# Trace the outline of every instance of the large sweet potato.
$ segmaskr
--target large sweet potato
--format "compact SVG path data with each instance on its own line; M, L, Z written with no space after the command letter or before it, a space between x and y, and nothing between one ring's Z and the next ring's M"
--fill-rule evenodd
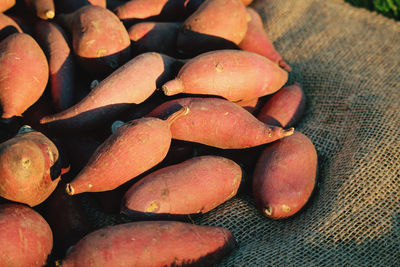
M38 100L44 91L48 81L49 71L46 57L42 50L35 40L30 35L23 33L15 33L10 35L0 42L0 103L2 110L2 114L1 118L10 118L14 116L20 116L28 108Z
M288 78L288 73L270 60L252 52L236 50L222 50L205 53L191 59L183 66L174 80L169 81L161 87L166 95L174 95L179 93L200 94L216 95L221 96L231 101L238 101L248 99L252 99L273 93L280 89L286 82Z
M287 137L268 145L259 158L254 172L253 183L253 193L257 206L265 216L275 219L290 217L299 211L306 203L310 197L316 184L317 174L317 152L312 142L303 134L299 132L295 132L292 136Z
M0 243L1 247L0 254L0 266L8 267L9 266L23 266L40 267L45 265L48 257L52 249L53 243L53 239L52 232L48 224L41 215L32 209L23 205L17 204L0 204Z
M123 213L133 218L140 218L170 216L175 216L205 213L211 210L236 195L238 189L242 178L242 172L240 166L233 161L226 158L215 156L203 156L201 157L195 157L178 164L169 166L158 170L146 176L132 186L126 193L123 199L122 210Z
M179 117L187 114L188 108L181 108L166 120L162 120L157 118L143 118L131 121L121 126L101 145L96 150L85 167L66 187L67 193L71 195L87 192L98 192L111 190L134 178L140 174L148 170L163 160L167 153L171 142L171 137L170 124Z
M211 146L227 149L246 148L256 146L274 141L283 137L293 134L293 128L285 130L280 127L270 126L263 123L258 120L250 113L243 108L225 99L213 98L192 98L188 97L169 101L162 104L147 115L150 116L159 117L174 111L181 106L187 106L191 111L188 115L177 119L171 126L172 138L181 140L195 142Z
M91 233L79 241L72 249L61 264L62 267L80 267L109 266L145 266L149 267L166 266L211 266L215 264L219 261L231 251L235 244L234 238L231 232L224 228L208 226L200 226L181 222L163 221L155 222L149 221L147 222L136 222L117 225L104 228Z

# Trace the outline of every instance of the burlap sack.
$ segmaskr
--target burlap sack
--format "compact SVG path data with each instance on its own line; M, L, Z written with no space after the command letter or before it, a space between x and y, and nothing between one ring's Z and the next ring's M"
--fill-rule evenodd
M400 99L400 23L363 9L356 8L340 0L256 0L252 5L261 15L265 23L265 27L276 48L293 69L289 82L298 81L303 85L308 101L305 117L297 128L311 139L318 152L320 169L319 184L313 197L304 210L292 218L278 221L265 218L256 209L251 193L243 193L209 213L195 220L196 224L221 226L231 230L239 244L231 255L223 260L220 266L400 266ZM91 219L96 228L125 221L120 218L99 213Z

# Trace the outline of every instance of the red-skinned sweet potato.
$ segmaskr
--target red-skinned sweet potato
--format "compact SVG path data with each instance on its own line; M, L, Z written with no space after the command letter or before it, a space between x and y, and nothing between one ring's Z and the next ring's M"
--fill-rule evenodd
M61 164L57 147L55 146L53 142L41 133L33 130L29 127L23 126L15 137L4 142L0 146L0 195L5 198L14 201L34 206L38 205L46 199L53 192L57 185L63 172L68 170L63 170Z
M72 13L59 15L58 18L61 24L66 26L70 31L72 35L73 50L77 58L78 62L87 72L91 73L107 75L129 60L131 58L130 41L129 36L125 27L115 14L109 10L100 6L86 5Z
M75 96L74 92L75 82L75 66L74 57L72 52L65 32L60 26L53 22L43 21L39 21L35 26L36 37L43 50L46 54L48 60L50 76L51 94L53 100L54 106L57 111L61 111L73 105Z
M276 63L281 67L290 72L292 68L286 63L284 61L279 53L275 48L273 44L269 38L264 28L262 19L258 13L253 8L247 7L246 9L250 19L248 22L248 28L245 36L241 42L240 41L239 47L244 50L256 53L265 57Z
M29 8L31 8L35 13L37 17L44 20L53 19L55 15L55 10L54 1L52 0L25 0L25 2Z
M246 148L268 143L292 134L294 130L293 128L285 130L280 127L270 126L263 123L258 120L250 113L243 108L225 99L213 98L192 98L188 97L169 101L161 105L147 115L151 117L159 117L174 111L181 106L187 106L191 111L188 115L177 119L171 125L172 138L180 140L189 141L226 149Z
M161 87L166 95L174 95L179 93L216 95L221 96L231 101L237 101L251 99L274 93L282 87L286 82L288 78L288 73L284 70L268 59L252 52L236 50L222 50L205 53L191 59L183 66L174 80L169 81Z
M134 25L128 28L128 33L132 42L132 50L134 54L138 54L146 52L157 52L165 54L171 56L176 57L176 40L180 24L181 23L175 22L141 22Z
M181 222L161 221L157 222L151 221L145 222L136 222L117 225L104 228L91 233L78 242L72 249L61 264L62 267L120 266L146 266L150 267L163 266L211 266L217 263L233 249L235 242L233 235L229 230L220 227L204 226L200 226Z
M126 110L134 104L138 104L146 100L156 90L157 86L174 75L174 67L176 62L173 58L156 53L150 52L138 56L123 65L92 89L88 95L75 105L64 111L41 119L41 124L46 124L53 129L61 127L63 130L80 131L91 129L115 118L115 116Z
M9 9L15 5L16 1L17 0L4 0L0 1L0 12L3 12Z
M10 17L2 13L0 13L0 41L7 37L8 36L14 33L20 33L24 32L22 30L15 20L14 20Z
M168 216L172 217L185 215L205 213L211 210L236 195L238 189L242 178L242 170L235 162L226 158L211 155L209 156L195 157L178 164L172 165L158 170L146 176L132 186L126 193L123 198L121 212L133 218L148 218Z
M317 174L317 153L313 144L306 136L299 132L295 132L292 136L287 137L268 145L259 158L254 172L253 181L253 195L256 201L257 206L265 216L274 219L287 218L297 213L306 203L310 197L316 184Z
M151 168L163 160L169 149L171 141L170 123L189 112L188 108L182 108L170 116L167 120L163 120L156 118L143 118L131 121L119 127L94 153L85 167L66 187L67 193L71 195L87 192L98 192L112 190Z
M200 5L198 9L185 20L182 25L177 38L177 51L184 56L192 57L208 51L223 49L235 49L245 36L247 29L247 16L245 7L240 0L207 0Z
M10 118L14 116L20 116L28 108L37 101L44 91L48 80L49 72L47 60L45 55L40 47L37 43L30 35L22 33L15 33L10 35L0 42L0 103L2 110L2 114L1 118Z
M32 209L23 205L17 204L0 204L0 242L1 246L0 255L0 266L28 266L37 267L44 266L52 249L53 243L53 239L52 232L49 225L41 215Z
M277 92L267 101L258 114L257 117L259 120L267 124L272 125L283 127L283 128L295 126L299 122L303 115L305 110L305 106L306 100L305 95L300 84L296 82L293 85L287 86L281 89Z

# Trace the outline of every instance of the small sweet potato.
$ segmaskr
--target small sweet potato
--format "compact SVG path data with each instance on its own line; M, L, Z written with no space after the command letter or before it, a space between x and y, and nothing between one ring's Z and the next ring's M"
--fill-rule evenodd
M256 201L257 206L266 217L277 219L289 217L297 213L306 203L310 197L316 184L317 174L317 153L313 144L308 137L299 132L295 132L292 136L287 137L268 145L261 155L257 162L253 178L253 195Z
M35 13L37 17L44 20L53 19L55 16L55 10L54 1L52 0L25 0L25 2L29 8L31 8Z
M59 181L63 171L60 162L58 150L52 141L41 133L33 130L27 126L21 128L19 133L15 137L0 144L0 196L10 200L34 206L39 204L45 200L55 189Z
M264 28L262 19L258 13L253 8L247 7L246 9L250 19L248 22L248 28L245 36L241 42L240 41L239 47L244 50L256 53L265 57L276 63L281 67L290 72L292 68L286 63L284 61L279 53L275 48L273 44L269 38Z
M225 98L231 101L236 101L252 99L273 93L280 89L286 82L288 78L288 73L273 62L266 58L252 52L236 50L221 50L205 53L200 55L187 61L181 69L175 79L168 82L161 87L166 95L174 95L180 93L217 95Z
M258 119L266 124L283 127L283 128L295 126L299 122L303 115L305 110L305 104L306 100L305 95L300 84L296 82L293 85L287 86L281 89L272 96L265 104L261 109L257 116Z
M39 21L35 26L36 38L44 51L48 59L50 76L51 94L53 100L54 106L57 111L65 110L74 104L75 70L75 63L73 54L70 48L70 45L65 32L60 26L53 22L45 21Z
M135 24L128 29L128 33L132 42L132 50L134 54L138 54L146 52L157 52L165 54L171 56L176 57L176 41L180 23L176 22L142 22Z
M233 235L229 230L219 227L193 225L188 223L167 221L148 221L146 222L135 222L106 227L91 233L79 241L71 250L61 264L62 267L75 267L114 266L147 266L151 267L162 266L212 266L217 263L233 249L235 242Z
M205 52L221 49L235 49L245 36L247 29L246 8L240 0L207 0L199 6L199 8L184 21L179 32L177 40L177 49L180 54L191 57L198 55Z
M1 0L0 3L0 11L1 13L11 8L12 7L16 4L16 0Z
M133 218L154 218L166 216L173 217L179 217L183 215L198 214L206 213L236 195L238 189L242 178L242 172L240 166L233 161L226 158L211 155L209 156L195 157L178 164L172 165L158 170L146 176L132 186L126 193L124 197L121 212Z
M15 20L14 20L10 17L2 13L0 13L0 41L7 37L8 36L14 33L20 33L24 32L22 30Z
M0 204L0 242L1 246L0 257L0 266L29 266L36 267L45 266L48 256L52 250L53 242L52 232L49 225L41 215L32 209L24 205L16 204Z
M293 128L285 130L280 127L270 126L263 123L258 120L250 113L243 108L225 99L213 98L201 98L188 97L173 100L163 103L147 115L151 117L159 117L174 111L181 106L187 106L191 111L188 115L177 119L171 125L172 137L175 139L194 142L225 149L235 149L246 148L256 146L274 141L283 137L291 135L294 131Z
M187 114L188 108L182 108L170 116L167 120L163 120L156 118L143 118L131 121L121 126L103 143L98 147L83 170L66 186L67 193L71 195L87 192L98 192L112 190L151 168L163 160L169 149L171 141L171 136L170 125L173 121L182 116Z
M0 105L2 109L2 118L6 119L15 116L20 116L28 108L38 100L44 91L48 81L49 71L46 57L42 50L35 40L30 35L23 33L15 33L10 35L0 42Z
M173 58L153 52L149 52L140 55L132 59L119 68L93 88L88 95L79 102L65 111L42 118L40 122L47 125L53 129L62 128L63 130L80 131L92 129L108 121L114 120L115 116L126 110L134 104L138 104L146 100L156 90L157 86L164 81L173 77L175 60Z
M61 24L66 26L70 31L72 35L73 50L77 58L78 62L87 72L97 74L107 75L109 74L130 59L131 55L129 36L125 27L115 14L109 10L100 6L86 5L72 13L59 15L58 18Z

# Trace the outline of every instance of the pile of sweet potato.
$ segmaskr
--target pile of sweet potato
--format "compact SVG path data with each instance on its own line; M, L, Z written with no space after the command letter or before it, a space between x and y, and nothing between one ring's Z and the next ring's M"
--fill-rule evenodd
M267 217L274 219L286 218L299 212L309 199L316 185L317 171L317 154L311 140L293 128L302 118L305 108L305 96L300 83L287 84L291 67L285 62L268 37L259 14L249 6L251 1L229 0L34 0L16 1L9 0L0 2L0 64L0 246L0 266L39 266L56 264L63 266L179 266L184 265L211 266L229 254L237 244L230 230L219 227L196 225L187 221L192 216L200 216L237 195L240 190L253 195L257 208ZM79 198L83 193L88 198L93 198L106 213L118 214L131 222L93 230Z

